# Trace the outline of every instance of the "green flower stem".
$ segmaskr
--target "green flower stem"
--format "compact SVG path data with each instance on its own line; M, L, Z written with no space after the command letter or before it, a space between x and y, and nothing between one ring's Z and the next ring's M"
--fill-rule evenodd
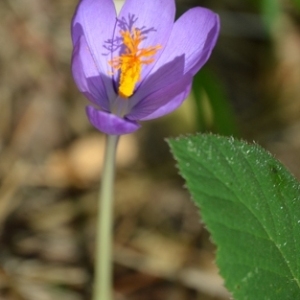
M95 271L94 288L92 300L112 300L112 244L113 236L112 232L113 222L113 191L115 168L115 161L117 145L119 137L120 136L112 135L107 136L107 137L102 176L101 188L99 194L99 210L97 222L96 233Z

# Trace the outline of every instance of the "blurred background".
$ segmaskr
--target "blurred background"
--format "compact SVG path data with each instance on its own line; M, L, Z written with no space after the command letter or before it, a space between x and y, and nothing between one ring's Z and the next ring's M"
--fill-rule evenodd
M116 187L114 260L115 299L142 300L222 300L229 299L230 295L223 286L214 262L215 247L178 174L164 138L190 133L210 132L234 136L261 144L280 160L299 178L300 172L300 0L202 0L182 0L177 2L178 16L191 7L199 5L214 9L221 17L221 35L210 60L194 81L193 93L180 109L166 117L144 123L139 132L121 137L118 151ZM78 0L0 0L0 230L0 300L90 300L93 271L96 201L101 172L104 137L88 123L84 109L87 101L78 91L73 81L70 70L71 45L69 29L72 16Z

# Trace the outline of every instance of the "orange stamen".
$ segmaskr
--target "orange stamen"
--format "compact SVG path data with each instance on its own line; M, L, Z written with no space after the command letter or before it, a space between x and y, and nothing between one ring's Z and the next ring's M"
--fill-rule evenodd
M138 48L141 42L144 38L140 30L136 29L132 29L132 33L129 31L121 31L120 33L123 39L123 43L125 47L125 51L121 55L114 58L109 62L113 69L120 70L120 79L118 92L120 97L127 98L133 95L136 83L141 80L142 65L146 65L151 64L154 60L153 56L156 54L157 50L162 47L159 45L140 49Z

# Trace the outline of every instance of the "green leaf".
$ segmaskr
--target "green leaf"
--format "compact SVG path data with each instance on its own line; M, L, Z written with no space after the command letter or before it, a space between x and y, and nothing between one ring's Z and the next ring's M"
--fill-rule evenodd
M208 228L217 246L217 263L226 285L236 300L293 300L300 299L300 186L293 176L276 160L267 152L257 145L252 145L230 138L221 137L213 135L200 135L189 137L168 140L168 142L179 166L180 171L195 202L201 209L202 217Z

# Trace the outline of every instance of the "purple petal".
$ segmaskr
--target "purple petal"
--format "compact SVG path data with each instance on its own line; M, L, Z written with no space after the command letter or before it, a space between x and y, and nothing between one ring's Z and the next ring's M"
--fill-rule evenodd
M139 119L142 121L151 120L165 115L170 113L180 107L183 102L187 97L189 94L191 89L192 83L190 83L182 93L175 97L170 101L164 105L160 107L154 112L146 117Z
M100 111L91 106L87 106L86 108L86 112L89 120L94 127L100 131L107 134L112 135L118 135L131 133L139 129L140 125L136 122L125 119L120 118L115 115L106 112Z
M168 113L172 111L174 107L178 107L178 102L183 101L186 95L186 92L191 84L192 80L192 76L190 74L186 74L178 81L168 85L161 89L162 90L157 91L138 102L131 110L129 114L125 116L131 120L145 120L150 119L152 115L155 116L156 111L163 107L165 108L162 111L157 113L157 116L161 116ZM175 103L171 102L175 101Z
M154 57L156 62L160 57L171 33L174 22L175 14L175 0L126 0L118 17L119 21L125 20L125 22L133 28L141 29L142 32L145 32L146 39L141 43L140 48L152 47L158 45L163 47L158 51ZM155 63L143 66L142 75L142 81L153 67ZM116 31L115 36L119 35L120 28L116 26ZM128 24L130 19L131 18L133 24Z
M100 75L108 76L111 71L108 61L111 60L110 51L105 48L108 39L112 39L114 30L116 23L116 13L114 4L112 0L81 0L78 6L72 21L72 37L73 45L76 45L81 35L85 36L88 47L96 67ZM105 80L104 84L105 84L109 96L112 92L113 88L112 82Z
M175 22L172 32L164 51L152 70L151 69L151 74L143 84L136 92L134 101L137 101L173 82L180 79L184 74L189 73L193 75L202 67L209 57L218 37L219 29L219 16L207 9L198 7L188 11Z
M172 62L167 62L154 72L153 70L145 81L130 99L132 106L136 105L141 99L147 98L150 94L154 93L159 90L163 89L167 86L176 83L181 80L184 76L184 69L185 59L184 55L176 57Z
M178 19L175 23L167 45L162 55L154 68L153 72L159 69L163 65L184 54L185 58L184 73L191 72L194 74L201 68L208 59L216 43L218 37L220 26L218 15L208 9L197 7L189 10Z
M74 47L73 51L72 60L72 70L73 76L79 90L92 102L100 106L104 110L109 110L109 103L105 88L103 82L95 65L94 61L92 57L84 36L80 36L78 40Z

